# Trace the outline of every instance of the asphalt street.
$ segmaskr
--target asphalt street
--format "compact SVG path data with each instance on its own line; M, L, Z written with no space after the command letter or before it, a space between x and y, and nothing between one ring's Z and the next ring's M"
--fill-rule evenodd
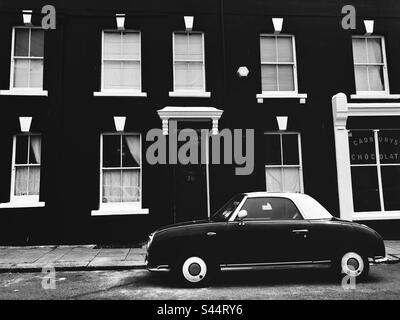
M312 269L245 271L232 271L221 273L217 280L210 287L194 289L177 287L173 279L166 274L152 274L144 270L112 271L55 272L55 289L43 289L42 283L50 283L43 280L46 274L38 273L6 273L0 274L0 299L144 299L277 299L400 299L400 264L371 266L370 276L364 283L356 283L355 289L344 289L340 282L334 280L326 270L318 270Z

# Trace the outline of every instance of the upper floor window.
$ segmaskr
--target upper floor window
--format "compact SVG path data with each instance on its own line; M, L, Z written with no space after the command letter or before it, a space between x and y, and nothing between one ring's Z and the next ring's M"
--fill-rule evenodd
M389 93L389 89L387 69L386 55L385 51L384 38L379 36L368 36L370 37L355 36L352 40L354 65L356 88L357 93L372 93L376 92L383 93Z
M283 133L280 132L276 133L267 133L264 135L265 151L265 164L266 188L268 192L292 192L303 193L303 179L302 168L301 151L300 134L287 132Z
M17 27L13 29L13 39L11 63L11 69L10 90L15 89L37 89L42 90L43 84L43 72L44 50L44 30L37 28Z
M294 36L288 35L261 35L260 39L261 63L262 89L263 92L298 92L297 83L296 63L295 44Z
M189 93L194 92L205 93L206 89L205 80L205 68L204 45L204 34L199 32L175 32L173 35L173 62L174 84L174 92L178 93Z
M141 76L141 37L140 32L128 31L103 31L102 66L101 92L136 92L140 93L142 89Z

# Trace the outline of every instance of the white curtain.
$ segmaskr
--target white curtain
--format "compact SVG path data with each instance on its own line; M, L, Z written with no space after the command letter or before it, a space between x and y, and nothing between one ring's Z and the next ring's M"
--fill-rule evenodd
M117 169L119 170L104 170L103 173L103 201L104 203L113 202L122 202L121 191L121 170Z
M262 65L262 91L276 91L278 90L277 83L277 66L275 65Z
M269 36L265 37L265 36L260 39L261 62L271 63L272 62L277 62L276 43L275 37L271 37Z
M266 168L266 177L267 191L270 192L297 192L297 193L301 192L300 175L299 168L289 168Z
M279 91L294 91L294 81L293 66L291 65L279 65L278 68L279 89Z
M140 137L139 135L135 135L131 136L126 135L124 138L127 144L129 151L133 158L140 167L141 160L140 157L141 152L140 147Z
M33 154L35 158L35 162L31 161L34 159L30 159L31 164L32 163L39 164L41 163L41 137L39 136L32 136L30 139L31 144L31 148L33 152Z
M375 91L382 91L384 90L383 79L382 74L383 76L382 67L380 66L369 66L368 69L368 73L370 86L370 90Z
M367 39L368 55L368 62L371 63L382 63L383 61L382 57L381 40L380 38L369 38L371 39Z
M277 37L277 48L278 61L281 62L294 62L293 55L293 49L292 38L290 37Z
M366 39L360 38L353 38L352 42L353 50L353 55L354 63L367 63L367 54L366 43Z
M369 89L368 84L368 80L367 67L365 66L355 66L355 70L356 90L359 91L368 91Z

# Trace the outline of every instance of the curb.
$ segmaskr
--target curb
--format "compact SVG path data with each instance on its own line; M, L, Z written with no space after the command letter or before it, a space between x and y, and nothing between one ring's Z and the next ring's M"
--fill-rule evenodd
M121 266L87 266L65 267L61 266L57 267L54 267L56 271L107 271L114 270L118 271L127 270L146 270L146 266L144 265ZM9 273L35 273L39 272L41 273L46 266L41 267L43 268L37 267L28 267L24 268L22 267L0 268L0 274ZM47 266L50 267L52 266Z

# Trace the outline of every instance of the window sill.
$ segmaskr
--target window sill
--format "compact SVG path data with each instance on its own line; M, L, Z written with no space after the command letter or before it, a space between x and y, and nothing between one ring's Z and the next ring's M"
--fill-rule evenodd
M373 94L365 94L359 93L357 94L353 94L350 96L352 100L353 99L400 99L400 94L379 94L381 93Z
M109 91L93 92L93 95L96 97L147 97L147 93L145 92L141 92L126 90L122 90L118 91Z
M125 215L138 215L149 214L149 209L134 207L136 208L129 207L125 207L127 208L114 208L116 209L110 208L101 208L98 210L92 210L91 212L91 216L104 216Z
M305 103L308 96L309 95L301 93L293 92L264 92L256 95L256 99L257 98L259 103L263 103L263 99L273 99L277 98L284 99L300 99L300 103L303 104Z
M20 89L12 89L10 90L0 90L0 95L19 96L48 96L48 91L46 90L40 90Z
M173 91L169 92L169 97L193 97L206 98L210 98L211 96L211 92L205 92L187 91L188 92L182 91Z
M6 203L0 203L0 209L3 208L32 208L41 207L45 207L45 202L10 202Z
M359 212L353 213L352 220L355 221L359 221L380 220L399 220L400 218L400 211L392 211L388 212Z

